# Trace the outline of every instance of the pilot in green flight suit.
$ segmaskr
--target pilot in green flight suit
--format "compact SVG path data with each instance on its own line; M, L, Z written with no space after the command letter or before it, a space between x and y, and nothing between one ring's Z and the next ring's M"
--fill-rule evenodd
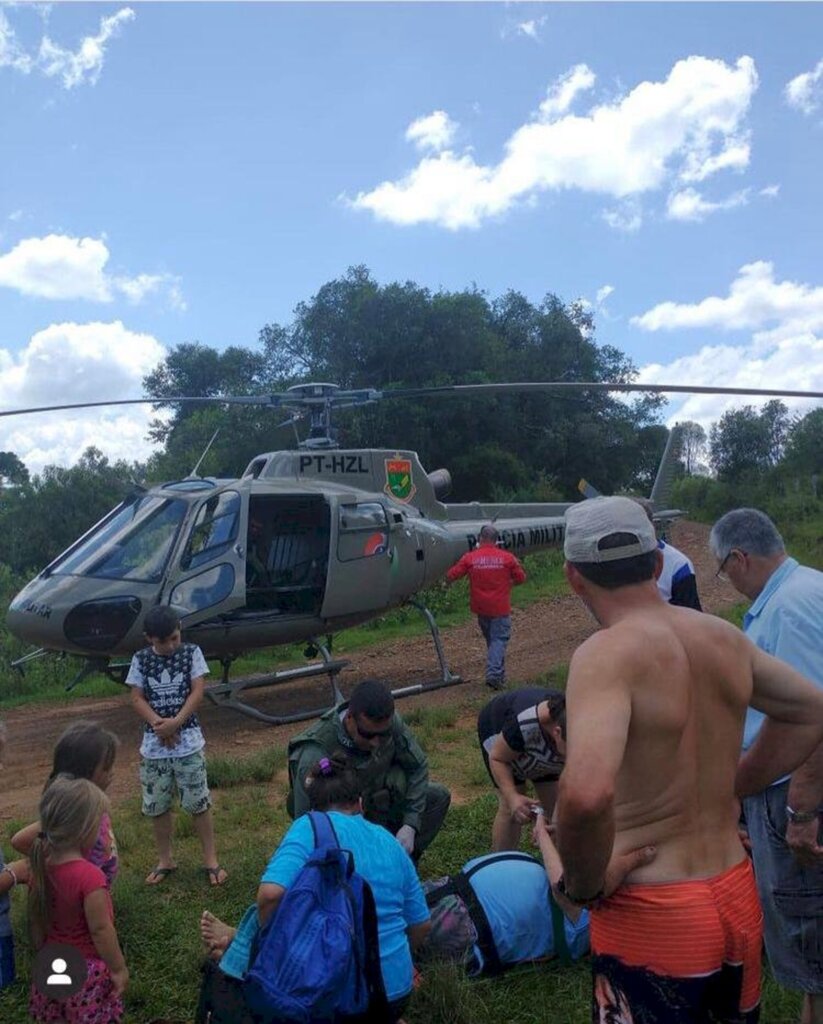
M416 862L441 828L450 803L450 793L445 787L428 781L428 767L425 755L409 729L394 711L394 700L386 685L369 679L355 687L350 699L327 712L307 729L290 740L288 750L290 790L286 807L291 817L298 817L310 808L304 780L309 769L323 757L340 757L349 762L363 782L364 817L390 830Z

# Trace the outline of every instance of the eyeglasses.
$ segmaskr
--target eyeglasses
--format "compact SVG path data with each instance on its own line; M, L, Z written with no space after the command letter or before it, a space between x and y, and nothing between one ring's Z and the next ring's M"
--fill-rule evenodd
M375 739L382 739L388 736L391 731L391 725L385 729L379 730L367 730L362 728L356 717L353 716L356 730L358 734L362 739L367 741Z
M718 568L715 574L716 578L723 582L727 583L731 582L730 578L724 570L724 568L731 555L736 553L741 554L746 554L733 547L723 559Z

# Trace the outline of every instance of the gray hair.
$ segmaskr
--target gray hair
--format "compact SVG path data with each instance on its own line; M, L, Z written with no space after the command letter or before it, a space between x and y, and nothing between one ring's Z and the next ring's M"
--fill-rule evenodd
M480 537L482 540L497 541L498 537L498 531L492 524L486 524L481 528Z
M754 556L766 557L785 553L785 547L782 537L771 519L762 511L751 508L740 508L728 512L715 523L708 539L714 557L723 560L734 547Z

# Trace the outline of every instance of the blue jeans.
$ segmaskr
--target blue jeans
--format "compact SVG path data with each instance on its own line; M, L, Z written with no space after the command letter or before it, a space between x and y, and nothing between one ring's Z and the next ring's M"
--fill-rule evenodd
M752 852L757 884L764 915L764 937L771 968L778 982L788 988L805 993L823 994L823 867L803 868L796 862L785 840L787 818L785 810L789 783L788 779L744 800L745 819L752 845Z
M506 646L509 641L511 633L511 616L490 617L478 616L478 624L487 646L486 682L494 686L502 686L505 681L505 660Z

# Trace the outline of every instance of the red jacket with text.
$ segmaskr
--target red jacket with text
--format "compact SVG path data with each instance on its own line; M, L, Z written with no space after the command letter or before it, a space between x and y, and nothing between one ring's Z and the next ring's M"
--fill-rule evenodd
M517 558L509 552L498 547L493 542L482 542L479 547L466 553L447 573L447 578L451 583L465 575L469 578L471 611L477 615L492 618L507 616L511 613L510 593L513 586L523 583L526 579L526 574Z

